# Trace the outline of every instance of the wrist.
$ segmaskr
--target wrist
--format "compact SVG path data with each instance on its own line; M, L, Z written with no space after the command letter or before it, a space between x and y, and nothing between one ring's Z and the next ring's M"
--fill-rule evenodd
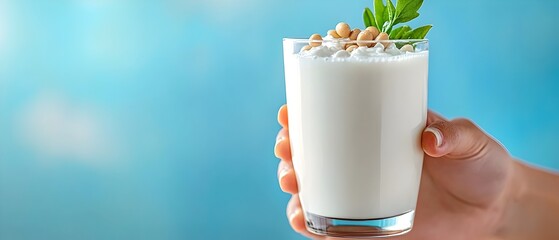
M559 239L559 229L556 229L556 224L559 220L559 175L529 166L519 161L514 160L511 177L506 192L503 203L502 223L498 230L497 235L502 239Z

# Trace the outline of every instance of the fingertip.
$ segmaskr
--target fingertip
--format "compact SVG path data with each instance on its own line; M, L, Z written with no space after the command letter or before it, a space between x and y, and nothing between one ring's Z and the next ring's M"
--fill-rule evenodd
M274 149L274 153L276 157L282 159L282 160L291 161L291 151L290 147L289 140L288 138L284 138L282 139L277 141Z
M279 171L278 175L279 183L281 190L287 193L294 194L298 193L298 187L295 173L292 167L288 164L285 164L289 166L288 167L284 167L283 169Z
M314 239L326 239L321 236L316 235L311 233L307 230L306 225L304 214L300 203L298 194L293 194L287 206L286 211L288 220L291 227L297 232L309 238Z
M279 124L283 127L287 127L288 125L287 104L286 106L285 104L281 106L278 112L278 120Z
M289 222L292 227L296 232L301 233L306 231L306 224L304 218L304 216L300 207L297 207L289 216Z

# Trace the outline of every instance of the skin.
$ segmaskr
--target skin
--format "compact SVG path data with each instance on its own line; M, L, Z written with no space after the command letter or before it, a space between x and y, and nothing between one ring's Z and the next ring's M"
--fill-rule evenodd
M422 147L425 153L423 170L413 230L405 235L386 239L443 240L500 239L559 239L559 187L559 175L528 166L510 156L504 147L469 120L465 119L448 120L437 114L429 111L426 129L422 135ZM293 195L287 207L287 215L290 225L297 232L312 239L334 239L311 234L306 230L304 218L299 200L296 175L292 164L288 128L287 105L279 109L278 120L282 128L277 135L275 149L276 156L281 159L278 169L278 177L280 186L283 191Z

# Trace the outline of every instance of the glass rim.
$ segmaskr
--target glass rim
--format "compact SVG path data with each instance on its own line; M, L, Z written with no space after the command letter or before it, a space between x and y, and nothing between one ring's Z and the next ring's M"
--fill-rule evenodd
M306 43L429 43L429 39L399 39L379 40L360 40L338 39L339 38L330 39L314 40L299 38L283 38L283 42Z

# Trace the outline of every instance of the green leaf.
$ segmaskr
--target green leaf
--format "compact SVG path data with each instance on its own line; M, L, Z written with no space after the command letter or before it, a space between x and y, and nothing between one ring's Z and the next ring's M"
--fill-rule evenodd
M387 8L388 16L388 20L391 21L394 19L396 12L395 6L393 4L391 0L388 0L387 3L386 10Z
M387 16L386 7L383 2L383 0L374 0L374 9L376 20L376 22L377 28L381 28L385 25L384 24L388 19L385 18L385 13Z
M388 8L386 5L384 11L383 15L384 23L387 24L385 23L390 22L389 14L388 12Z
M378 29L375 18L372 12L369 8L365 8L363 15L364 23L366 28L372 26L377 27Z
M426 26L419 27L410 32L408 36L406 36L406 39L424 39L432 27L432 25L424 25Z
M420 14L416 12L415 14L411 14L404 16L400 16L396 19L397 23L405 23L410 21L420 16Z
M392 31L389 36L391 40L392 39L406 39L402 37L406 34L409 34L412 30L412 28L406 25L399 27L393 30Z
M389 38L392 39L398 39L395 37L399 35L398 34L402 31L405 26L400 26L400 27L393 29L389 35Z
M386 27L386 29L384 25L382 31L387 33L391 31L392 29L393 24L396 17L396 10L391 0L387 0L387 4L386 8L388 15L388 17L387 22L389 23Z
M419 16L418 10L420 9L423 3L423 0L398 0L398 2L396 8L396 15L397 17L394 24L400 23L404 23L410 21L415 18Z
M411 39L411 34L413 30L409 30L411 31L402 32L404 33L402 34L400 39Z

